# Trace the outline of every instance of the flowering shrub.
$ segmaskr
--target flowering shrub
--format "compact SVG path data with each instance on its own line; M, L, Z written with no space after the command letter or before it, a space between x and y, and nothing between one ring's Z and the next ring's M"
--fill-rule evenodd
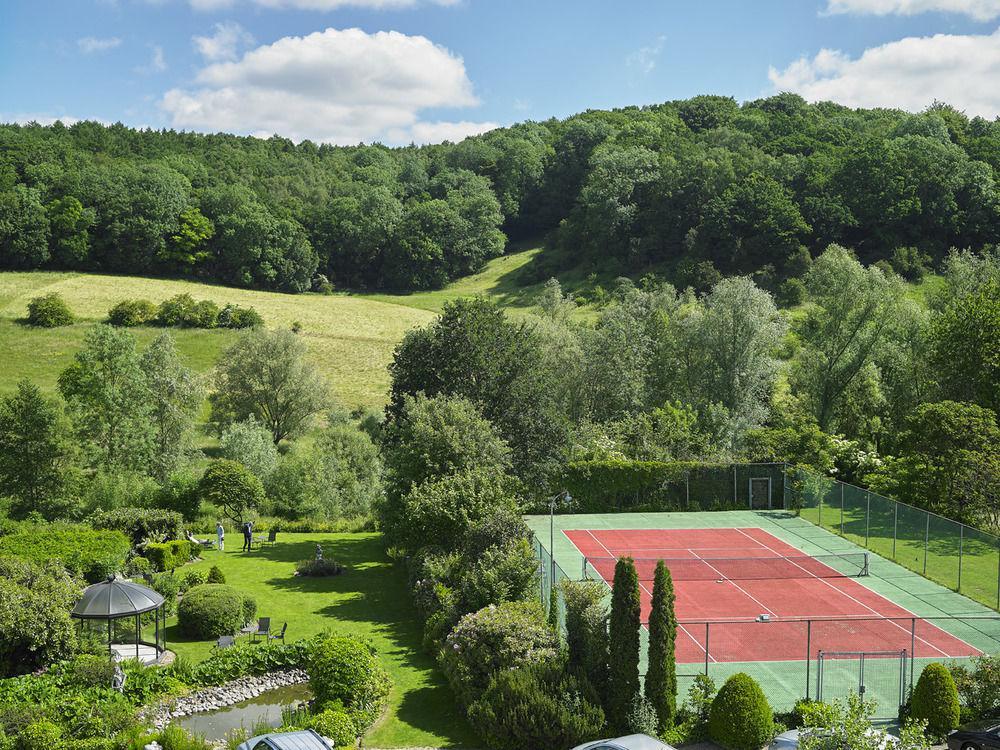
M544 613L536 603L507 602L497 605L491 605L463 617L447 637L439 655L439 662L456 694L465 705L470 705L486 690L492 677L501 671L532 664L542 663L555 658L558 652L558 639L546 623Z

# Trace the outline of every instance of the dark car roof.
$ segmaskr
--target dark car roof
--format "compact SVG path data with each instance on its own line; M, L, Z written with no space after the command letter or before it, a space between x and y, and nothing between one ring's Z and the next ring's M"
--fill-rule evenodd
M966 731L977 732L992 731L1000 727L1000 719L990 719L971 722L961 726L958 731Z

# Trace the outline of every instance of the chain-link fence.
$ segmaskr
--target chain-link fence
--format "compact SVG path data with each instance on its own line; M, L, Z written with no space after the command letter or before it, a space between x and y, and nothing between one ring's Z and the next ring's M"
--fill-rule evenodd
M852 485L816 475L801 469L789 469L785 485L786 507L799 507L801 517L953 590L1000 611L1000 537Z
M746 672L759 683L775 711L788 711L799 699L821 697L828 701L859 692L877 703L879 718L893 718L925 665L932 662L968 664L978 652L996 653L1000 648L1000 617L975 617L892 618L862 617L796 619L760 621L679 621L676 645L680 696L684 694L697 675L709 675L718 685L737 672Z

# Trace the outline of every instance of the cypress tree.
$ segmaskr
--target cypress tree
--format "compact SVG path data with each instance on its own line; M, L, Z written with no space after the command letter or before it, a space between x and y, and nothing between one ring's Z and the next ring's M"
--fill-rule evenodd
M627 730L627 715L636 698L640 695L639 672L640 630L640 600L638 576L632 557L622 557L616 564L613 585L612 607L610 618L608 696L607 712L609 724L617 730Z
M674 605L675 597L671 575L664 561L660 559L655 570L651 611L649 619L649 663L645 681L645 695L656 711L660 733L672 726L676 711L677 685L676 679L675 646L677 624Z

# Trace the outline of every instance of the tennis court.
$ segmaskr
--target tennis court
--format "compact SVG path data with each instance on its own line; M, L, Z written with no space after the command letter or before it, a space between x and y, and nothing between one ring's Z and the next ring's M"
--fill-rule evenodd
M648 620L653 574L657 560L664 559L673 576L676 599L676 615L680 623L676 648L679 663L702 662L707 654L713 662L780 661L800 658L807 648L805 631L793 620L831 618L853 621L855 627L842 627L824 639L824 649L834 652L885 652L896 649L902 640L913 647L915 657L949 658L979 655L979 649L929 623L921 623L919 635L912 638L910 629L894 619L913 618L914 614L862 585L855 579L868 573L866 552L809 556L758 527L725 529L643 530L569 530L564 533L586 559L587 569L611 584L617 558L628 556L636 560L640 580L643 623ZM703 628L687 628L685 622L703 622L712 620L725 621L738 630L740 621L755 622L769 619L767 637L758 640L726 639L707 653Z
M674 581L679 631L676 646L680 695L684 695L698 673L712 677L718 685L735 672L747 672L757 679L775 710L788 710L802 697L838 698L861 689L878 704L877 716L892 718L925 664L932 662L969 662L976 654L1000 652L1000 620L996 612L788 511L730 511L704 512L644 512L527 516L541 563L540 601L546 606L553 580L589 578L606 581L609 601L617 556L629 554L636 560L642 586L642 619L647 619L656 560L667 559ZM640 672L645 671L648 630L641 629Z

